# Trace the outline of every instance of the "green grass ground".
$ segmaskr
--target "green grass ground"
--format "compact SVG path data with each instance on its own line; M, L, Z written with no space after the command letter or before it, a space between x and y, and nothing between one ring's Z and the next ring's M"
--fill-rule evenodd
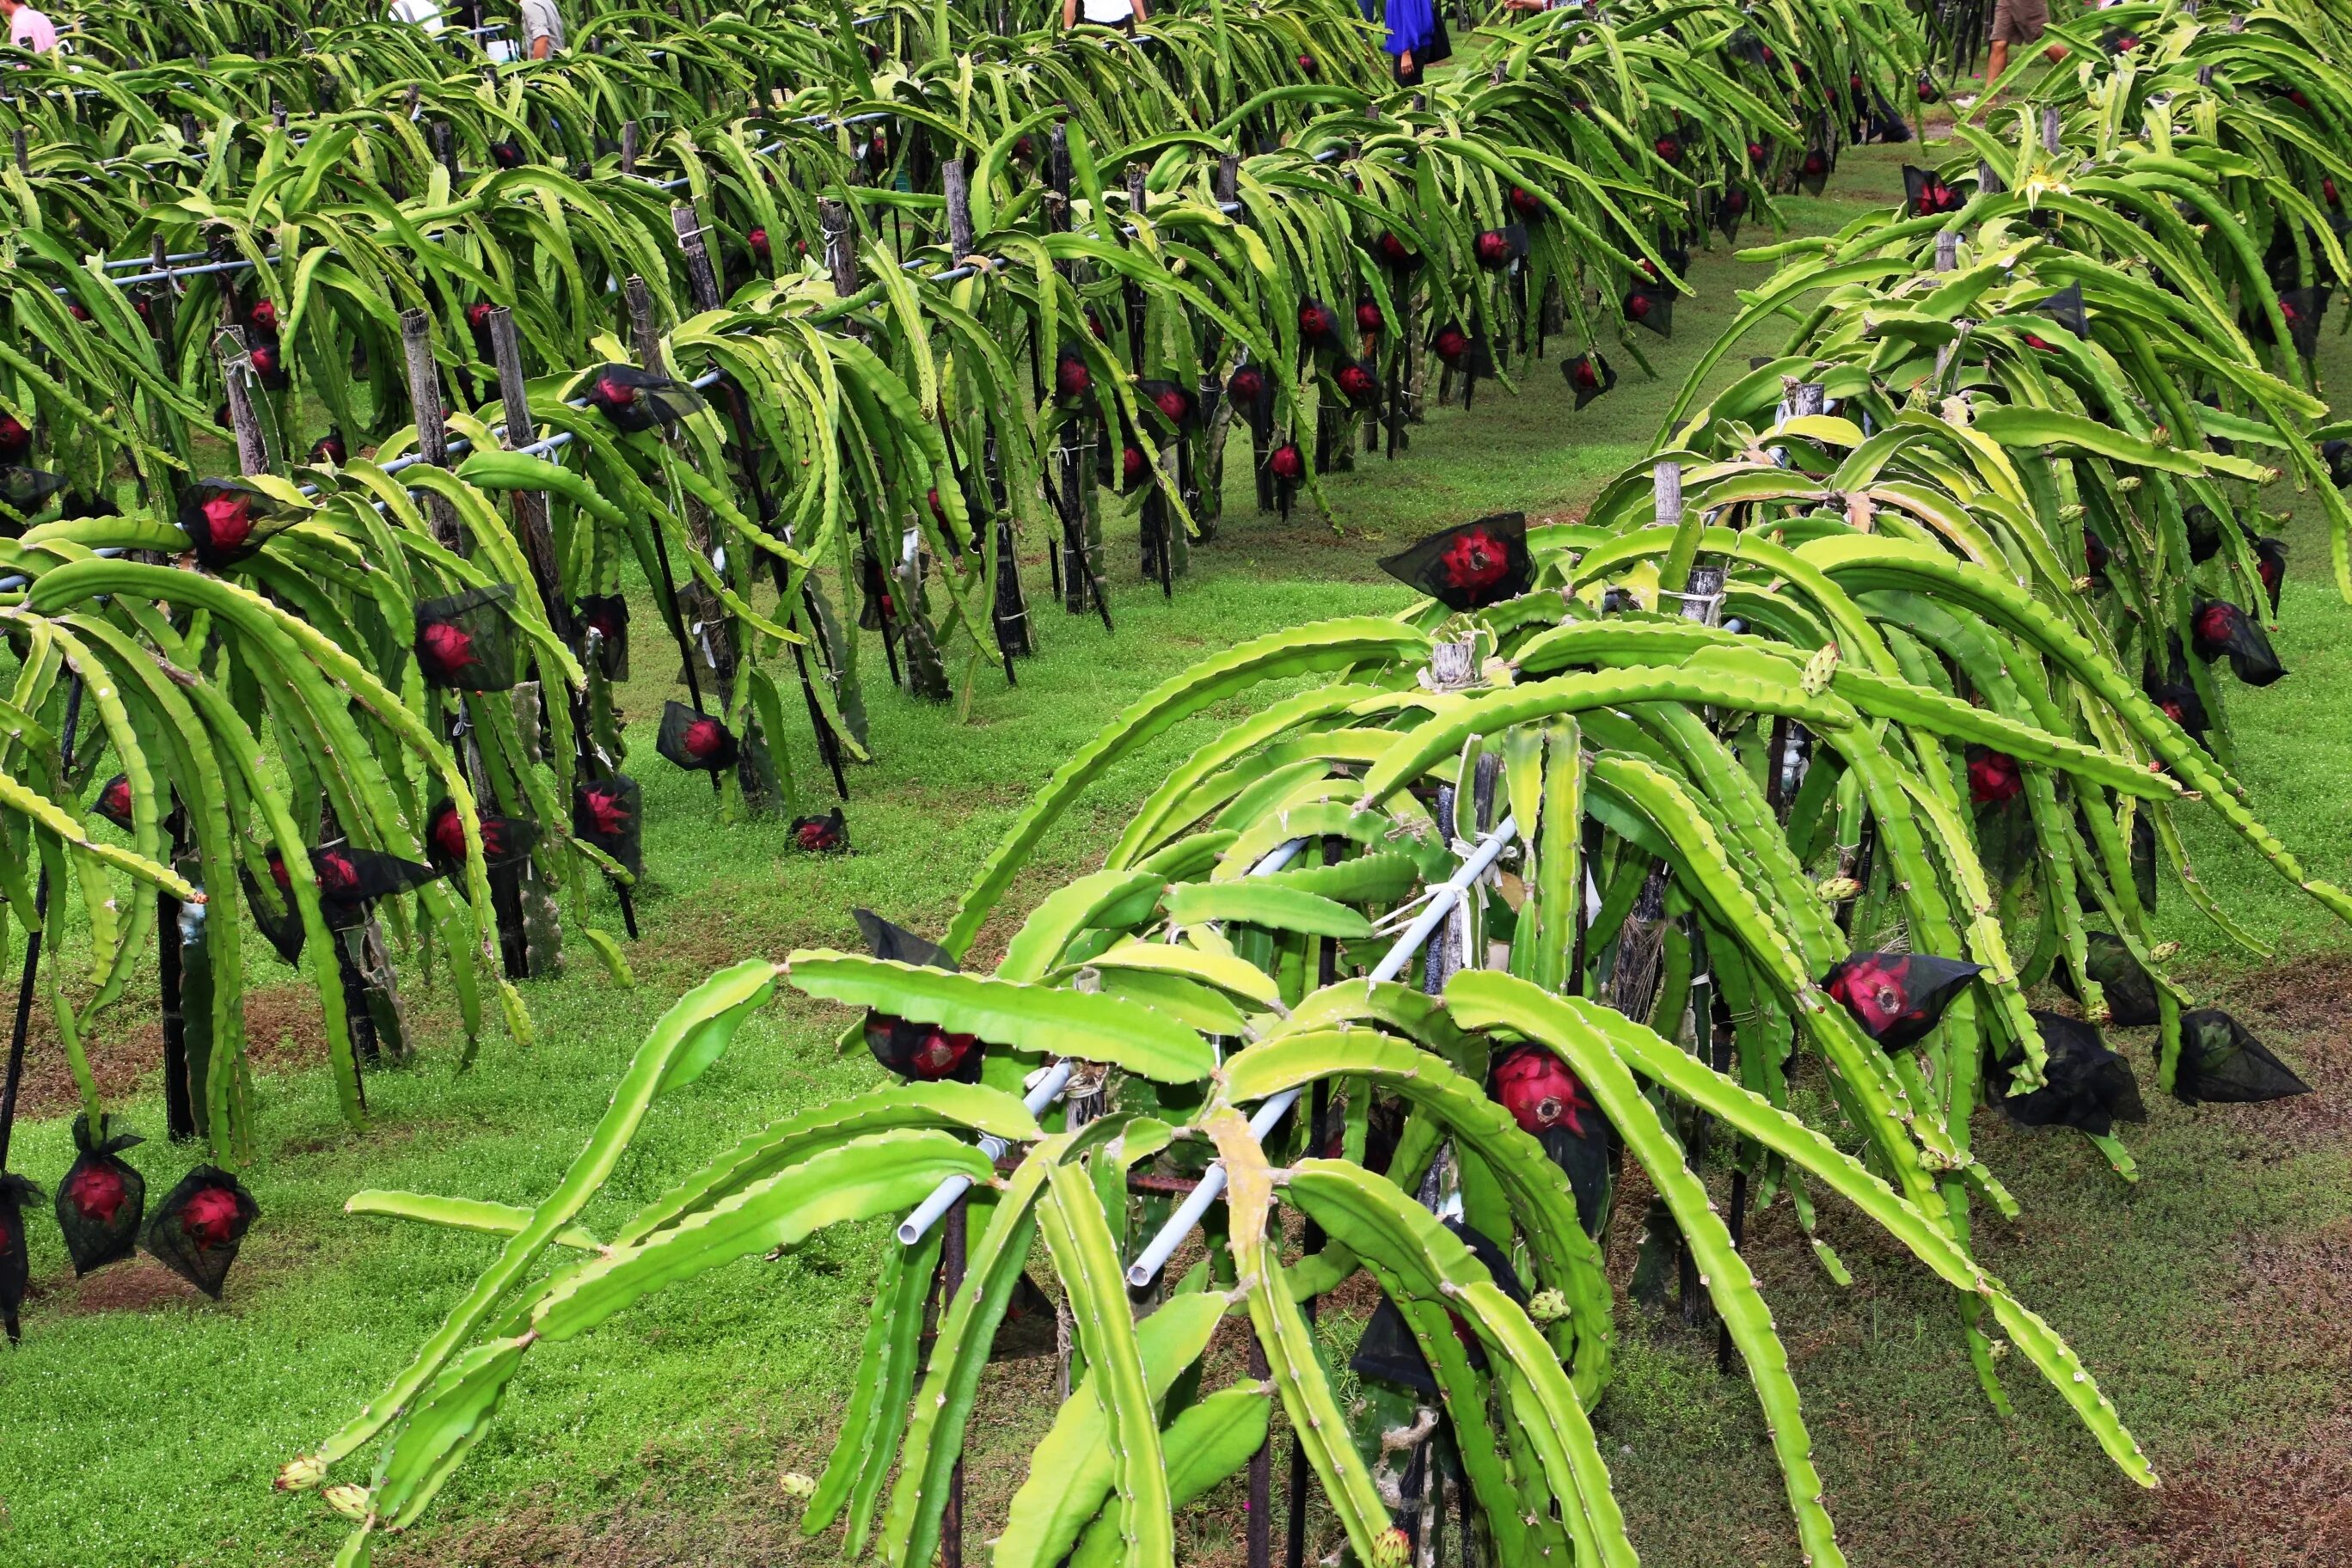
M614 1074L667 1001L721 962L855 940L855 904L935 931L988 847L1048 771L1123 703L1192 659L1262 630L1405 603L1370 561L1425 528L1500 508L1568 510L1647 448L1674 384L1729 319L1743 270L1719 250L1703 258L1653 384L1630 369L1616 395L1576 415L1551 360L1513 398L1482 394L1475 416L1434 412L1404 462L1369 461L1331 482L1339 526L1234 512L1171 605L1135 581L1132 540L1114 544L1116 637L1044 602L1042 566L1031 574L1042 648L1013 690L984 674L968 722L883 691L875 701L876 764L853 775L851 858L798 856L777 824L720 827L701 782L648 764L648 867L635 991L618 991L579 947L570 978L525 987L541 1037L528 1051L493 1039L460 1075L446 995L416 990L423 1064L370 1079L371 1129L355 1136L338 1121L304 998L289 974L262 974L260 1047L258 1226L220 1307L202 1301L143 1258L75 1283L53 1233L37 1239L26 1344L0 1357L0 1563L21 1568L325 1562L341 1531L317 1500L270 1491L275 1468L341 1423L411 1353L488 1256L485 1242L340 1215L353 1189L393 1185L528 1204L546 1191L605 1105ZM2188 1111L2164 1100L2132 1140L2145 1179L2126 1189L2084 1144L1981 1123L1984 1152L2027 1206L2022 1222L1985 1230L1986 1258L2084 1353L2168 1480L2150 1496L2120 1480L2045 1391L2012 1377L2016 1418L1998 1420L1975 1392L1942 1293L1843 1213L1823 1219L1856 1280L1831 1287L1776 1209L1749 1247L1793 1358L1841 1534L1854 1562L1895 1564L2314 1563L2352 1561L2345 1309L2352 1304L2352 1052L2330 1006L2345 989L2347 941L2264 869L2200 833L2200 868L2284 954L2268 968L2229 957L2186 915L2176 919L2210 988L2306 1068L2321 1093L2287 1108ZM879 1236L848 1233L703 1280L530 1363L508 1409L413 1540L383 1554L393 1564L817 1563L836 1547L798 1539L776 1472L818 1467L852 1364ZM1601 1427L1645 1560L1692 1568L1798 1562L1752 1397L1714 1371L1711 1339L1633 1314ZM2352 616L2323 581L2324 539L2300 518L2281 650L2295 677L2263 694L2232 692L2256 807L2323 875L2344 876L2352 831L2346 792ZM587 1221L601 1227L750 1128L878 1076L870 1060L832 1053L839 1017L793 1003L769 1010L696 1087L662 1101ZM1177 731L1105 778L1015 891L1019 907L1096 860L1129 806L1195 742ZM994 1378L972 1468L975 1555L1042 1421L1038 1363ZM1820 232L1898 189L1899 148L1850 159L1826 199L1788 205L1796 229ZM70 1153L55 1100L19 1132L16 1167L54 1180ZM1237 1499L1187 1521L1187 1560L1239 1560ZM114 1061L152 1060L152 1026L127 1017L93 1044ZM157 1141L131 1154L159 1195L189 1158ZM627 696L643 738L664 693L648 675ZM161 1130L152 1079L127 1103L131 1127Z

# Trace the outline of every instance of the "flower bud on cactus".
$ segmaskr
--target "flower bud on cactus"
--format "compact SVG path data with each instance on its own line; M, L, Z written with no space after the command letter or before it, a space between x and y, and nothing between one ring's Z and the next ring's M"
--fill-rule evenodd
M370 1506L370 1495L367 1489L352 1483L344 1483L324 1489L321 1497L337 1513L354 1520L366 1519Z
M1862 889L1860 882L1850 877L1836 877L1823 880L1816 889L1817 895L1823 902L1833 903L1844 901L1858 896Z
M1570 1309L1564 1294L1556 1289L1548 1289L1534 1295L1528 1301L1527 1310L1530 1319L1539 1324L1548 1324L1570 1316Z
M1828 688L1842 658L1835 644L1825 644L1809 658L1801 678L1801 689L1809 695L1817 695Z
M787 1497L804 1501L814 1497L817 1484L810 1476L795 1471L785 1471L780 1476L779 1484L782 1490Z

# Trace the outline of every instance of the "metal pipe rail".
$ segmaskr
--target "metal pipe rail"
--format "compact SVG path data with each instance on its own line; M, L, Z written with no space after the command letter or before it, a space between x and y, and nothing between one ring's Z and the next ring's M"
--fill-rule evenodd
M902 1245L912 1246L919 1242L972 1184L970 1178L958 1175L944 1179L898 1228L898 1237ZM1041 1113L1065 1089L1076 1066L1067 1058L1055 1065L1024 1101L1032 1115ZM1289 839L1268 853L1248 874L1253 877L1267 876L1284 868L1304 849L1306 839ZM994 1136L983 1134L978 1143L992 1162L1001 1159L1010 1145Z
M1454 877L1433 892L1422 913L1367 977L1373 984L1395 979L1467 890L1491 867L1517 829L1515 817L1507 816L1478 845ZM1209 1165L1197 1187L1175 1210L1163 1227L1126 1272L1129 1285L1135 1288L1148 1287L1226 1188L1227 1179L1222 1162ZM1294 1088L1267 1098L1249 1120L1250 1136L1260 1142L1297 1100L1304 1090Z

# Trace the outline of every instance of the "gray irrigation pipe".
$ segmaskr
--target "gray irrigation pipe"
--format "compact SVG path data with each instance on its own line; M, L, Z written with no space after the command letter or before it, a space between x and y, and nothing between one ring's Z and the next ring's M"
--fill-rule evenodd
M1516 817L1507 816L1478 845L1452 879L1433 892L1423 910L1367 977L1371 984L1396 979L1449 912L1496 860L1517 830ZM1209 1165L1200 1182L1127 1271L1127 1282L1133 1288L1147 1288L1225 1189L1227 1179L1222 1162ZM1304 1089L1293 1087L1264 1100L1248 1123L1251 1139L1261 1142L1300 1097Z
M905 1246L915 1246L973 1184L970 1177L956 1175L945 1178L898 1228L898 1239ZM1075 1063L1066 1058L1051 1066L1024 1099L1024 1105L1033 1116L1040 1113L1064 1090L1075 1070ZM1292 839L1276 847L1249 871L1251 877L1267 876L1284 868L1304 849L1306 839ZM1005 1141L985 1133L979 1140L980 1148L992 1163L1004 1155L1010 1146Z

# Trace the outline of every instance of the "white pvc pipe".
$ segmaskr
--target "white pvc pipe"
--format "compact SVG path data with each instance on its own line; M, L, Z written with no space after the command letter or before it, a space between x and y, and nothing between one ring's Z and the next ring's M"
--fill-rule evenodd
M1413 956L1454 906L1496 858L1517 831L1515 817L1507 816L1483 839L1454 876L1434 891L1420 915L1368 976L1370 983L1393 980L1408 967ZM1128 1283L1134 1288L1148 1287L1226 1187L1226 1174L1222 1163L1213 1163L1160 1232L1127 1271ZM1253 1140L1261 1141L1298 1100L1303 1089L1294 1087L1265 1100L1248 1122Z
M911 1246L919 1241L947 1211L972 1185L971 1179L960 1175L945 1178L899 1227L897 1235L902 1245ZM1066 1059L1054 1065L1024 1101L1033 1115L1039 1114L1063 1091L1074 1071L1074 1064ZM1255 865L1248 875L1255 877L1268 875L1284 868L1304 849L1305 838L1286 841ZM978 1142L992 1162L1001 1157L1009 1146L1003 1141L984 1133Z

